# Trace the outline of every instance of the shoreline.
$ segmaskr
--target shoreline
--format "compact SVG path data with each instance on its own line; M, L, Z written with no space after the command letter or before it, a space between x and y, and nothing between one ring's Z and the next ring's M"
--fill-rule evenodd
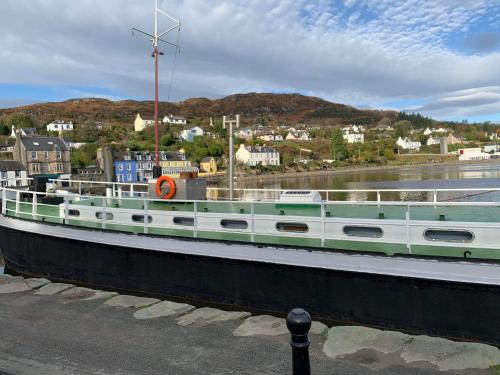
M476 161L461 161L441 163L428 163L405 165L368 166L358 167L354 166L344 167L340 167L335 169L298 172L279 173L271 174L264 174L244 176L236 176L236 181L244 181L267 180L290 178L297 177L297 178L308 177L327 176L337 174L344 174L363 171L364 172L371 172L397 170L418 168L441 167L445 167L465 165L475 165L496 164L500 164L500 161L486 160L479 161L475 160Z

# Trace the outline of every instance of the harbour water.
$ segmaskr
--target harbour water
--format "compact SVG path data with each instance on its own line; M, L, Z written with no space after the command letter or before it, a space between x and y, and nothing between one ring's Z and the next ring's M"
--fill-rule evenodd
M266 178L261 180L258 176L254 179L241 180L236 183L236 188L281 189L361 189L465 189L500 188L500 163L485 163L480 164L435 165L416 167L405 167L390 169L367 169L356 171L320 172L316 176ZM445 200L500 201L500 192L484 191L465 196L443 192L439 192L439 200ZM432 193L419 191L408 193L384 193L384 199L420 200L427 201L432 199ZM360 193L347 198L354 200L371 200L376 199L376 194ZM346 199L345 194L337 194L331 198Z

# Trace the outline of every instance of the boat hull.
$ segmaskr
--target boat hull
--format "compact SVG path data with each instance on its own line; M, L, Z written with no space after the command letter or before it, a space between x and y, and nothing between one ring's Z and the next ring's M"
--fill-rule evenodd
M300 306L309 311L313 317L331 324L359 324L388 329L402 330L411 333L437 335L452 338L478 341L500 345L500 320L498 314L500 303L500 285L479 284L360 272L204 255L203 249L209 242L188 240L182 242L190 251L186 253L128 246L116 241L98 241L100 231L85 231L87 238L83 239L39 233L32 233L0 224L0 248L4 255L7 271L27 276L46 277L52 280L129 293L196 302L197 305L212 304L238 309L245 309L282 315L286 314L291 308ZM209 246L231 247L232 245L212 243ZM168 248L168 239L161 239L164 243Z

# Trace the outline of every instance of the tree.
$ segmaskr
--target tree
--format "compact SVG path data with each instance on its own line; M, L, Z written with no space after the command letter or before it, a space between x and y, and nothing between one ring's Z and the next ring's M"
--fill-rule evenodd
M344 138L342 132L340 128L333 128L331 134L331 146L332 158L335 160L343 160L347 158L347 150Z
M395 136L397 138L402 137L400 138L404 138L409 135L412 124L410 121L406 120L403 120L399 121L394 124Z
M394 160L395 158L395 154L393 150L391 149L387 149L385 150L384 151L384 157L388 160Z
M8 126L2 123L0 123L0 135L8 135L10 134L10 130Z
M20 112L17 112L13 114L9 116L8 115L7 122L9 123L17 128L25 128L36 127L36 123L34 119L30 116L24 113Z
M163 146L167 147L175 143L175 141L173 135L170 133L168 133L160 137L160 144Z

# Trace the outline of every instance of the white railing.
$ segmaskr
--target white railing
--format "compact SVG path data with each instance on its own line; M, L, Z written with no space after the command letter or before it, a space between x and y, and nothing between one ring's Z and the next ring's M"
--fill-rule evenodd
M282 192L293 191L315 191L320 193L327 202L335 202L329 198L334 194L348 194L361 193L372 194L376 196L376 202L387 202L382 199L384 194L393 193L430 193L432 197L432 202L436 203L439 202L439 193L465 193L461 196L464 197L493 192L500 192L500 187L495 187L491 188L454 188L426 189L344 189L269 189L247 188L235 188L234 191L241 194L234 199L239 200L245 200L245 196L251 196L250 200L252 199L259 200L261 196L265 199L278 199ZM229 188L212 187L207 188L209 197L219 196L219 192L227 193ZM363 201L355 201L357 203Z
M118 225L137 228L144 233L150 233L151 229L180 229L166 223L163 216L158 222L154 219L153 224L149 224L149 218L159 214L192 218L192 225L183 229L192 231L193 237L198 237L199 230L249 235L250 242L255 242L256 235L269 234L256 231L256 224L283 222L303 223L320 229L309 234L284 232L271 234L277 237L309 238L321 240L321 246L325 246L325 241L333 238L325 229L332 219L352 223L352 220L371 220L377 217L335 216L335 210L340 207L371 206L379 210L369 212L371 216L375 212L383 213L382 207L401 206L397 219L393 216L392 220L398 220L406 229L406 236L404 240L411 255L411 227L423 219L413 217L415 207L500 207L500 202L398 202L362 201L356 202L340 201L301 202L281 204L277 201L250 200L245 202L195 200L169 201L144 197L100 197L85 195L72 195L19 190L2 187L1 192L3 215L74 225L89 226L78 222L94 223L90 227L105 229L113 225ZM233 229L200 227L199 220L208 218L215 223L223 219L234 220L244 220L248 226L244 229ZM186 203L193 204L186 210L177 210L173 211L153 208L153 203L172 204ZM286 210L300 205L317 208L313 213L279 213L281 209ZM60 198L58 203L41 203L41 198ZM88 217L71 215L75 209L79 213L92 212ZM126 214L129 221L125 222L114 218L113 214L119 218L119 214ZM43 212L42 207L57 208L57 213ZM137 208L127 208L126 201L135 201ZM133 221L132 215L143 215L143 221ZM212 205L209 212L201 209L200 205L208 205ZM78 204L79 201L91 200L90 205ZM435 217L430 221L439 221L441 217ZM392 219L383 215L378 219ZM447 191L456 191L453 189L443 189ZM329 215L333 212L334 216Z
M147 190L148 184L144 183L137 183L115 182L91 181L82 180L62 179L49 179L49 182L55 183L61 186L64 184L68 184L70 186L77 186L79 196L83 194L83 188L86 186L91 185L89 186L95 185L106 188L109 187L112 189L112 196L119 196L126 192L132 197L137 196L139 197L147 195Z

